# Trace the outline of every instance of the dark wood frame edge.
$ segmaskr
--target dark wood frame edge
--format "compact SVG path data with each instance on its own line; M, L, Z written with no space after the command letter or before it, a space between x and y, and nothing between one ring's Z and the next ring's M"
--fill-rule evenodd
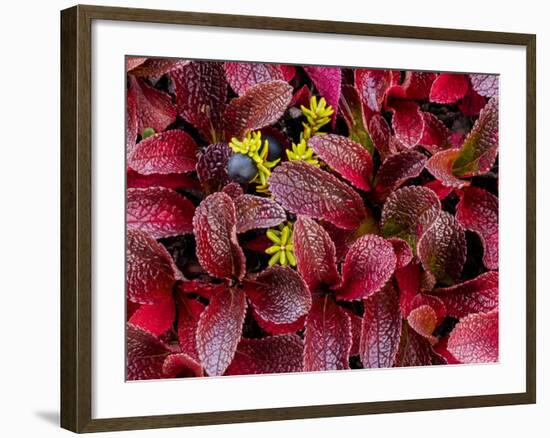
M536 403L536 100L536 35L525 34L311 20L122 8L78 5L61 12L61 427L76 432L91 432L283 420L448 409ZM519 45L525 46L527 51L527 139L527 246L526 392L521 393L315 406L120 418L92 419L91 318L91 52L91 22L96 19L246 28L420 39Z

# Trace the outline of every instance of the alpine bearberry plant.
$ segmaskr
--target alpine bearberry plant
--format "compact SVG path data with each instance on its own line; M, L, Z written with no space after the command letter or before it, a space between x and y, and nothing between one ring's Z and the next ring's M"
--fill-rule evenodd
M214 62L132 57L127 59L126 151L127 155L127 378L131 380L491 362L498 361L498 76L229 62Z

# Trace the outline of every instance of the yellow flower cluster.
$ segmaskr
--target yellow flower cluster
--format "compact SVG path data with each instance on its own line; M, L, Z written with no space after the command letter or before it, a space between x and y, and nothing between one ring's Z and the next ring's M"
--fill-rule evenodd
M296 261L293 250L292 237L292 230L293 226L291 222L289 222L285 225L281 224L278 229L269 229L267 232L267 236L274 244L265 250L266 254L272 255L268 263L270 267L277 263L283 266L289 265L292 266L296 266Z
M307 146L307 142L312 136L325 134L319 130L329 122L334 112L332 107L326 103L325 98L320 98L318 102L316 96L311 96L309 109L302 105L301 110L306 118L306 122L303 122L304 129L300 137L300 141L298 144L292 143L292 150L287 150L286 153L289 160L298 160L305 161L316 166L320 165L318 160L313 154L313 150Z
M253 180L255 183L259 184L258 191L265 191L267 188L267 182L271 172L270 170L281 160L279 159L268 161L267 158L269 152L267 139L262 144L261 131L254 132L249 132L241 142L236 138L232 138L229 144L230 148L236 153L240 153L248 156L255 162L259 172Z

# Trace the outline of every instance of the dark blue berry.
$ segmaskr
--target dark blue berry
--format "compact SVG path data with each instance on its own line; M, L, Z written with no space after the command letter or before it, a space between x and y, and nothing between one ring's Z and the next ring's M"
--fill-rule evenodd
M277 159L282 157L283 151L283 147L281 144L281 142L274 137L270 135L264 135L262 138L263 141L268 140L268 152L267 161L273 161Z
M227 171L230 178L235 181L241 183L246 183L251 181L256 175L258 171L256 163L248 156L238 153L234 153L229 159L227 167Z

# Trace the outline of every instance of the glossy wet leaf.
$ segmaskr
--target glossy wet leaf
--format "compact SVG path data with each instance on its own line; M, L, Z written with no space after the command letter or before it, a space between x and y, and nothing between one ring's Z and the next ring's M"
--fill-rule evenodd
M153 187L144 189L127 189L126 218L127 228L140 230L148 233L156 239L171 236L192 233L193 229L192 224L192 220L195 208L189 200L172 190L159 187Z
M362 364L366 368L384 368L393 367L400 342L402 321L399 311L399 301L397 292L391 284L363 300L364 312L362 320L362 327L360 345L360 356Z
M236 225L237 229L237 233L242 233L253 229L275 227L286 220L286 214L283 208L275 202L267 198L248 194L244 194L234 199L237 221Z
M221 139L222 124L228 90L223 64L219 62L195 61L171 72L170 77L173 82L178 113L185 120L197 128L206 141L214 143Z
M275 64L251 63L241 62L225 62L224 65L226 77L231 87L238 95L242 95L249 89L258 84L268 82L275 80L285 80L281 66Z
M306 321L306 327L304 341L304 371L317 371L349 369L348 359L352 343L351 323L350 318L344 310L334 302L328 294L315 299Z
M421 237L418 243L418 255L425 269L433 274L438 281L447 285L454 284L460 277L466 258L466 253L467 247L464 229L451 214L442 211L437 218Z
M456 219L464 228L475 232L480 236L484 249L483 262L487 269L494 270L498 269L499 235L499 219L498 214L499 208L499 202L498 198L482 188L472 187L468 187L463 189L460 195L460 201L456 208Z
M171 258L166 249L147 233L137 230L127 230L126 255L126 278L127 296L132 301L143 304L154 304L162 302L171 294L172 288L178 276Z
M198 323L196 335L196 345L201 364L209 376L217 376L223 374L233 359L236 349L241 337L246 308L246 298L244 292L236 287L221 292L214 296L207 307L202 313Z
M457 318L461 318L473 313L478 313L487 312L498 308L499 298L499 293L498 272L486 272L472 279L447 288L436 288L433 292L445 305L449 315Z
M284 208L294 213L308 216L318 219L324 219L342 228L349 229L357 228L367 214L361 198L355 191L332 175L310 164L300 161L289 161L277 166L269 179L270 188L275 200L281 204Z
M381 224L381 230L383 235L389 237L398 237L403 239L409 243L414 251L418 240L438 216L441 209L441 204L436 194L428 188L417 186L409 186L394 191L387 199L382 209Z
M333 286L339 283L340 277L336 265L336 250L334 244L326 230L320 225L313 220L305 216L299 216L294 225L293 234L294 253L297 261L297 268L300 274L311 290L316 290L324 285Z
M376 200L380 202L385 200L389 194L390 194L403 184L409 179L419 176L423 169L427 159L422 153L412 150L408 150L389 156L380 167L377 173L374 182L374 186L373 195Z
M270 374L277 373L300 372L303 368L303 341L298 335L292 334L284 335L271 336L259 339L242 339L237 348L234 359L226 372L227 375Z
M133 169L138 172L145 175L152 174L159 174L182 173L194 170L197 163L197 145L191 136L180 130L170 130L165 132L151 136L137 144L132 154L128 156L127 164Z
M283 267L275 265L268 268L252 278L245 280L244 287L246 293L250 300L255 313L263 320L275 325L286 325L294 323L307 314L311 306L311 294L304 281L298 273L289 267Z
M225 137L228 142L233 137L241 139L245 136L247 132L254 131L273 124L279 120L286 110L292 98L292 87L284 81L272 81L270 82L262 83L250 88L241 96L230 101L224 115Z
M464 318L456 325L449 338L447 347L449 351L456 359L462 363L484 363L497 362L499 358L499 332L498 328L499 322L499 314L497 309L487 313L482 313L472 314Z
M237 241L236 226L236 215L234 203L227 194L219 192L211 195L201 202L195 213L193 220L193 225L197 249L197 257L202 267L213 276L220 278L232 278L243 279L245 272L245 257Z
M394 272L397 261L392 244L383 238L372 234L368 234L359 238L355 242L350 248L346 256L342 270L342 285L337 292L337 298L350 301L368 297L383 288L391 277Z

